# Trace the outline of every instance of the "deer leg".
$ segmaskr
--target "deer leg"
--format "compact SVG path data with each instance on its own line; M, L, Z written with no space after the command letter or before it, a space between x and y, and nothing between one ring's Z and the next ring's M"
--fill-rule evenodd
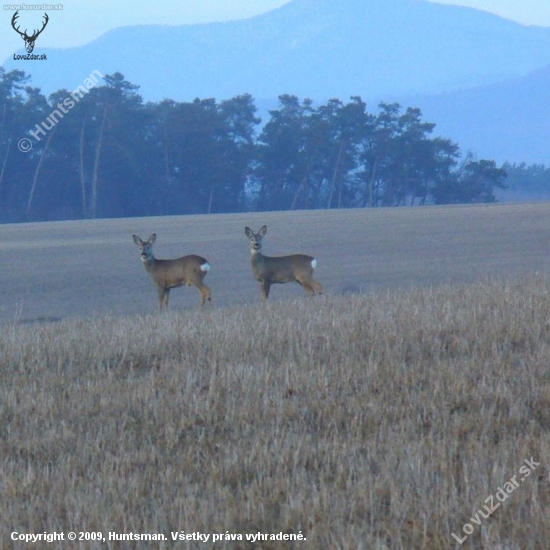
M322 294L322 285L316 281L312 279L311 279L307 281L298 281L298 282L306 291L309 295L310 296L314 296L316 291L318 294Z
M164 299L165 289L162 287L158 286L157 288L158 294L158 307L160 313L162 310L163 303Z
M323 289L322 285L318 282L314 280L312 280L311 285L316 292L320 295L322 294Z
M199 282L196 286L197 286L200 296L200 303L201 307L205 305L204 304L206 300L211 301L211 292L210 288L206 285L202 283Z
M157 287L159 295L159 311L162 311L162 306L164 305L168 310L168 301L170 298L170 290L169 288L165 288L162 286L158 286L160 287Z
M262 300L266 301L269 295L271 283L267 281L262 281L260 286L261 290L261 294Z
M167 288L166 291L164 301L165 307L167 311L168 309L169 300L170 294L170 288Z
M315 292L313 289L312 285L308 282L302 281L298 281L299 283L304 289L308 294L310 297L313 296L314 296Z

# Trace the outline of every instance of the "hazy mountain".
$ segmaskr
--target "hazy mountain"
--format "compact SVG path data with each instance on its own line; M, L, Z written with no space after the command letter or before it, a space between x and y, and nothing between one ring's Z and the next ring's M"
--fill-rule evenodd
M7 60L6 69L21 68L33 75L32 83L48 93L61 88L74 89L95 69L105 74L121 71L131 82L139 85L146 100L157 100L166 97L182 100L204 97L226 98L247 92L258 98L271 98L285 92L324 100L333 97L346 99L351 95L360 95L365 98L418 93L435 93L459 88L492 83L526 74L550 63L550 29L523 26L487 13L466 8L434 4L420 0L295 0L277 10L246 20L221 23L172 27L164 26L140 26L119 28L84 46L65 50L42 49L38 42L34 53L46 53L49 60L39 62Z
M425 119L437 123L436 134L447 136L460 145L462 150L470 150L480 157L513 162L542 163L550 166L550 65L523 77L496 84L434 96L412 97L403 99L403 104L421 107Z

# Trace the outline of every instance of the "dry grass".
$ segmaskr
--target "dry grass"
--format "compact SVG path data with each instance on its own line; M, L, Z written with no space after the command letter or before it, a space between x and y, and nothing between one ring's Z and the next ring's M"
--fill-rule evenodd
M42 325L5 325L0 335L1 427L0 515L6 528L0 546L10 549L9 532L78 531L154 532L251 533L304 532L306 543L217 543L214 548L411 549L445 549L459 547L450 533L463 535L462 527L531 456L541 464L461 546L470 549L547 549L550 538L550 492L548 459L550 449L550 282L544 275L490 282L436 286L417 289L295 300L162 315L76 319ZM83 548L145 548L144 543L84 543ZM213 544L177 543L182 548L211 548ZM48 545L53 548L70 548L66 542Z

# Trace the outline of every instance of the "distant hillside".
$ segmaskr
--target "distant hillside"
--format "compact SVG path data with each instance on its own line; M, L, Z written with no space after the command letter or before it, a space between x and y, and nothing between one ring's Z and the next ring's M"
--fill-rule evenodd
M417 106L422 109L425 119L437 123L436 133L453 139L460 144L462 151L470 150L481 157L494 159L500 162L508 161L512 162L543 163L550 167L550 65L523 77L488 86L433 96L414 97L403 100L404 104Z
M251 19L222 23L173 27L163 26L143 26L119 28L82 47L64 50L41 49L38 44L35 53L47 53L48 62L24 62L7 59L6 69L21 68L33 75L33 84L48 93L64 87L72 90L96 69L105 74L121 71L130 81L140 85L145 99L156 100L167 97L182 100L204 97L227 98L246 92L258 98L272 98L284 92L324 100L334 96L346 99L351 95L360 95L365 98L418 93L438 93L460 88L493 83L526 74L550 63L550 29L523 26L481 11L414 0L295 0L281 8Z

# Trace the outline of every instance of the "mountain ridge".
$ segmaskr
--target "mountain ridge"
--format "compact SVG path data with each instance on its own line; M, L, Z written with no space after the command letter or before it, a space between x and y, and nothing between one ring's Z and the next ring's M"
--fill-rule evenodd
M104 74L121 71L128 80L139 85L145 99L158 100L167 97L178 100L215 96L222 99L245 93L258 97L275 97L283 93L319 99L352 95L373 96L444 92L458 88L491 83L528 73L550 63L550 29L523 26L488 13L461 7L429 3L421 0L378 0L367 5L349 0L295 0L272 11L243 20L178 26L147 25L115 28L88 44L70 49L40 49L48 55L48 62L23 67L33 75L33 84L41 87L47 93L77 85L95 68ZM6 69L21 68L22 64L9 59L5 64Z
M524 76L491 85L440 94L403 98L404 104L420 107L425 119L437 123L436 132L450 138L461 146L461 150L471 150L474 154L502 162L506 161L518 163L546 164L550 167L550 124L548 116L550 112L550 64Z

